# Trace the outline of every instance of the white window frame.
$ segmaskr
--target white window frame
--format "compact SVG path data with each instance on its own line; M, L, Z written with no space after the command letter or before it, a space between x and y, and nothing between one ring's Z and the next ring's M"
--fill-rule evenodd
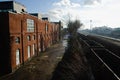
M48 31L48 25L46 23L45 30L47 33Z
M34 20L30 19L27 19L27 32L34 32Z
M19 65L20 63L20 49L17 49L16 52L16 65Z
M28 46L28 58L30 58L31 50L31 46Z

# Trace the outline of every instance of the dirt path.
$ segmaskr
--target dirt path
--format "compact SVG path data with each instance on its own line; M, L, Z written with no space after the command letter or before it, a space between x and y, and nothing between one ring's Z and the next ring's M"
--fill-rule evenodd
M41 55L36 57L35 57L26 64L17 70L11 77L12 78L6 79L2 79L5 80L50 80L52 76L52 72L53 72L58 62L61 60L64 53L64 49L65 49L62 43L58 44L56 44L52 46L48 49L47 50L46 52L42 53L42 57Z

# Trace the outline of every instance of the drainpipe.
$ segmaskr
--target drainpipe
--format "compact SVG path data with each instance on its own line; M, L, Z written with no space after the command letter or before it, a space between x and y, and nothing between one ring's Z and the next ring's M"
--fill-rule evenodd
M21 42L22 46L21 44L22 48L22 63L24 66L24 47L23 44L24 46L24 42L23 35L24 37L23 28L23 22L25 21L21 20Z
M39 41L39 39L38 41L39 37L38 27L38 25L39 27L38 22L37 20L36 27L36 41L37 49L35 54L38 56L39 54L39 43L38 45Z

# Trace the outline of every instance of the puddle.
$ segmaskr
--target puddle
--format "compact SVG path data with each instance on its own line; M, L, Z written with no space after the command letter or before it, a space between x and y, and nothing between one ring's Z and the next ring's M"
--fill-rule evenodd
M63 42L62 42L64 47L67 47L67 40L63 40Z
M49 57L46 55L42 57L47 58Z
M55 57L58 59L62 59L62 57Z

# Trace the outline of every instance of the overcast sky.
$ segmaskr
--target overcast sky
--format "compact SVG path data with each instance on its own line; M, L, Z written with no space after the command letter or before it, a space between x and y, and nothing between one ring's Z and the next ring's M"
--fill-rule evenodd
M83 24L86 25L83 27L87 28L90 28L90 20L92 20L91 25L92 23L92 27L98 26L102 26L106 25L104 26L115 27L120 27L120 0L15 0L25 5L27 9L28 12L37 12L44 13L49 15L51 20L53 21L57 21L62 20L64 22L66 22L70 16L71 18L69 19L73 20L76 19L80 19Z

